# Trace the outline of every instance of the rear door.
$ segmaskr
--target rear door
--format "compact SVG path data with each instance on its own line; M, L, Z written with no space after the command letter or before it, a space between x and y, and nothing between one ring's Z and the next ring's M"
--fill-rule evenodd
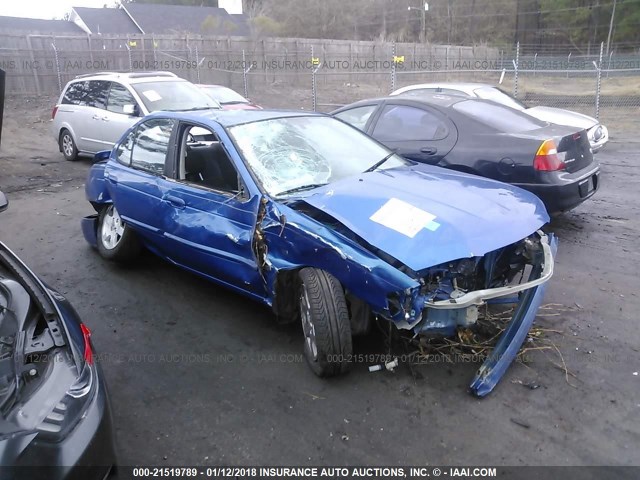
M157 248L163 250L165 245L162 227L162 208L165 191L163 185L167 159L171 150L176 120L165 118L154 118L142 123L126 137L116 150L117 162L109 162L105 172L105 176L112 199L120 215L126 223L130 225Z
M110 85L110 81L98 80L91 80L86 83L86 96L85 100L86 104L84 117L82 121L87 123L83 126L84 134L80 137L86 145L85 151L93 153L112 148L114 144L108 144L103 141L104 119L106 111L106 103Z
M380 112L368 126L368 133L376 139L403 157L420 162L436 165L451 151L457 140L457 129L451 120L439 111L427 105L420 106L405 104L400 101L386 101L383 105Z

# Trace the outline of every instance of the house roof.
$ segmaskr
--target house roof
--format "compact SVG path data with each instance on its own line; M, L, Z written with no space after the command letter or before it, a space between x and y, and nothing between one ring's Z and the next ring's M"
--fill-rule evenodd
M203 7L172 5L149 4L129 3L124 8L145 33L165 34L178 33L188 33L208 35L247 35L248 29L245 22L243 27L242 19L234 18L242 15L229 15L225 9L212 7Z
M73 9L93 34L105 33L106 34L137 34L141 33L135 24L123 9L117 8L99 8L73 7Z
M51 20L24 18L20 17L0 16L0 30L6 31L8 30L32 33L39 33L43 34L50 33L61 33L80 34L85 33L78 26L71 22L62 20Z

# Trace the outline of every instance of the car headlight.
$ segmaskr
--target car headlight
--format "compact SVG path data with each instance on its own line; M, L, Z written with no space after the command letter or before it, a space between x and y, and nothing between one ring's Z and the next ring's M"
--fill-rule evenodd
M591 137L594 141L598 141L603 138L604 133L603 129L601 125L598 125L590 131Z

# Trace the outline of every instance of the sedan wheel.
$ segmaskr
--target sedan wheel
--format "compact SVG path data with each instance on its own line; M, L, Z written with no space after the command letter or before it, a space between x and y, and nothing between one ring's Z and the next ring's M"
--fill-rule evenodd
M98 223L97 244L99 253L106 259L117 261L129 261L136 257L139 253L141 248L140 243L135 233L122 220L115 206L111 204L105 207L100 214Z
M299 310L304 337L304 354L307 362L316 375L323 377L333 376L347 372L350 366L352 351L352 341L350 321L344 292L338 280L330 274L322 270L311 268L305 268L300 271L300 287Z

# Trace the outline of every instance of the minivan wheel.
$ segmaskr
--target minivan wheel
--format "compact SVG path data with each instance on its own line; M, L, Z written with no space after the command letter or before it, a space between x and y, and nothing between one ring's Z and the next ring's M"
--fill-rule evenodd
M102 209L99 216L97 236L97 245L98 251L103 258L119 262L124 262L132 260L137 257L141 249L141 245L135 233L122 220L115 206L112 204Z
M60 150L63 154L66 160L71 161L77 160L78 156L78 151L73 138L71 134L67 129L63 129L60 134L59 141Z
M349 316L344 292L338 280L333 276L325 271L313 268L304 268L299 272L300 282L299 310L304 334L304 355L307 362L313 372L320 377L327 377L346 373L350 367L352 351L352 339Z

